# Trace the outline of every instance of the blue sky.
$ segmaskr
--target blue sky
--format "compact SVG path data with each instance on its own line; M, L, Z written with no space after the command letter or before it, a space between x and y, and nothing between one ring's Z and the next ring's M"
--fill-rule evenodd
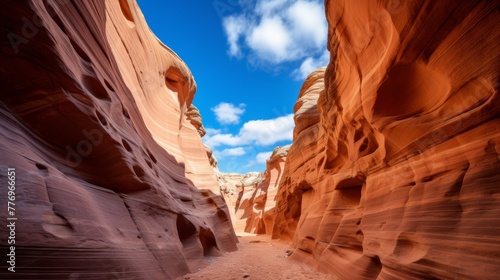
M293 127L293 108L303 81L310 72L328 63L329 55L326 49L327 26L324 14L323 1L314 0L138 0L139 5L150 27L160 40L170 47L185 61L192 72L197 83L197 92L193 102L200 110L207 133L202 142L212 147L219 163L219 169L223 172L246 173L252 171L265 171L265 161L276 146L281 146L291 143Z

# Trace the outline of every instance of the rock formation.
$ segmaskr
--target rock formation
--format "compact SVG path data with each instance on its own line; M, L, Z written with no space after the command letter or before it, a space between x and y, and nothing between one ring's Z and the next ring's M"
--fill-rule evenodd
M202 137L206 134L206 132L202 122L202 118L198 109L195 105L191 104L186 113L187 118L198 132L201 138Z
M221 192L228 205L231 215L231 219L236 232L244 232L260 234L271 234L274 225L275 197L283 172L284 166L290 145L286 146L276 147L266 163L266 170L261 173L253 172L245 174L227 173L228 174L220 173L220 178Z
M271 234L274 225L274 221L276 201L275 197L278 190L279 183L282 177L285 163L290 147L290 145L275 148L269 159L266 162L265 178L257 187L253 196L253 210L252 217L247 224L247 231L251 231L255 233L264 234Z
M296 249L291 257L313 260L319 267L344 279L496 279L500 262L500 153L499 88L500 50L499 1L336 1L326 0L325 5L329 28L328 48L332 56L327 69L315 72L306 80L296 107L294 142L288 155L278 194L273 238L293 239Z
M252 208L250 201L258 184L263 181L263 173L255 172L251 172L246 174L232 173L227 173L217 172L218 180L220 187L221 193L229 209L234 230L237 232L244 232L246 228L246 220L249 216L244 213L253 210L246 208Z
M191 105L196 88L193 77L184 62L152 34L135 2L131 0L109 1L92 1L46 0L42 1L2 1L0 5L2 24L0 116L1 183L7 183L7 168L16 168L16 244L16 272L5 276L6 268L0 272L7 279L88 279L170 279L186 273L202 264L205 256L238 249L225 202L210 190L220 191L200 136L203 132L199 115ZM4 193L0 198L1 205L7 206L7 197ZM0 252L7 252L6 242L1 242ZM0 219L6 220L7 211L0 211ZM6 236L6 227L2 227L2 236Z
M323 177L319 172L316 161L318 156L317 149L322 145L318 145L319 118L319 113L317 107L317 101L320 93L324 93L324 81L325 67L312 72L305 81L302 87L297 101L294 107L294 119L295 123L293 143L289 150L282 177L279 183L279 194L277 199L281 198L275 211L275 221L271 233L274 238L279 238L283 240L292 240L301 212L302 205L308 205L307 197L302 195L304 191L311 189L310 185L317 183L317 180ZM291 185L295 185L292 189Z

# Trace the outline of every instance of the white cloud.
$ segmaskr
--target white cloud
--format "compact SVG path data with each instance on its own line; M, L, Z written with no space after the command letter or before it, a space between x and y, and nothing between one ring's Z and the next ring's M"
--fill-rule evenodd
M233 16L230 16L223 19L223 24L226 34L229 46L229 54L232 56L240 56L241 52L239 47L238 42L240 38L244 33L247 24L245 18L241 16L237 17Z
M287 10L287 15L291 23L292 29L296 34L296 38L302 38L305 40L301 43L313 43L315 47L325 49L326 38L328 30L322 5L318 5L318 3L306 1L297 1Z
M327 66L329 62L330 56L329 52L326 49L323 54L318 58L316 59L312 57L308 57L304 60L299 68L294 71L295 77L298 79L304 79L315 70L321 67Z
M294 126L293 113L273 119L263 120L254 120L244 123L237 134L212 134L208 133L203 139L205 144L212 147L215 147L223 145L231 146L252 145L267 146L272 145L278 142L287 140L290 141L293 139L293 130Z
M247 144L247 142L242 140L239 136L230 134L222 134L208 135L208 134L203 137L203 142L207 145L211 147L217 147L215 146L225 145L234 146Z
M256 6L255 9L255 13L262 15L267 15L271 14L280 8L289 1L285 0L268 0L266 1L259 1Z
M259 0L256 5L240 14L227 16L223 20L223 24L227 37L229 48L229 54L233 56L242 56L242 50L248 50L248 56L252 64L279 64L285 62L296 61L308 57L318 57L326 48L327 30L328 30L322 1L314 0Z
M242 138L259 145L265 146L274 144L274 143L285 140L293 140L293 133L294 125L293 114L288 114L288 115L280 117L274 119L264 120L253 120L245 123L241 129L239 134Z
M256 162L259 163L263 163L265 164L266 162L272 154L272 151L268 151L270 152L262 152L257 154L256 158Z
M220 134L221 132L221 130L220 129L216 129L207 127L206 129L205 127L206 133L207 135L211 135Z
M239 123L240 119L240 115L244 114L245 109L244 111L245 104L240 104L236 106L230 103L222 102L216 106L210 109L215 113L217 121L221 124L235 124Z
M216 152L217 155L222 158L222 157L229 156L241 156L245 154L246 152L244 148L242 147L238 147L234 148L231 148L225 149L219 152Z
M280 62L287 59L290 54L290 46L292 42L292 39L281 18L276 16L277 17L264 18L259 25L254 28L247 37L247 44L256 52L258 56L267 60Z

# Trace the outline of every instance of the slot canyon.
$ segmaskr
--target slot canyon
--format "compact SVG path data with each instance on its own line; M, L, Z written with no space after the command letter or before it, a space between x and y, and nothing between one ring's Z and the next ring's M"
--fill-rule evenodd
M378 279L500 279L500 0L443 1L411 0L324 0L327 35L328 65L310 72L299 91L286 93L297 98L293 110L293 143L273 148L262 172L240 173L221 172L218 167L222 161L202 140L206 132L195 94L198 85L187 63L153 34L136 0L4 0L0 2L1 24L0 162L1 208L0 252L2 256L1 279Z

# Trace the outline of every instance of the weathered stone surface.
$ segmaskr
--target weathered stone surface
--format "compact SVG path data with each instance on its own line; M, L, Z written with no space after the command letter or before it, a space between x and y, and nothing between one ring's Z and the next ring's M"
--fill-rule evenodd
M285 146L276 147L266 163L266 170L261 173L253 172L245 174L230 173L226 174L220 173L221 192L224 198L227 203L231 213L235 210L231 217L236 232L244 232L260 234L271 234L274 223L274 216L275 198L282 175L286 158L290 145Z
M499 84L500 54L499 1L329 1L325 3L329 29L328 47L331 53L331 60L324 74L324 90L320 87L321 71L315 72L306 80L296 107L296 129L277 197L276 215L273 236L293 240L296 248L291 258L312 259L319 267L336 275L341 279L496 279L500 262L500 159ZM317 109L303 98L313 100L318 93Z
M262 234L271 234L274 227L274 222L276 201L275 199L278 189L279 183L282 177L285 163L290 148L290 144L285 146L275 148L269 159L266 161L266 169L264 173L265 178L257 187L253 196L253 208L252 219L248 220L252 223L247 222L247 226L246 231Z
M218 181L219 179L218 172L219 174L218 168L217 166L218 162L213 153L213 152L212 148L206 145L204 145L207 156L209 160L210 165L213 169L215 173L215 174Z
M134 1L62 1L48 0L44 1L1 1L1 40L0 147L0 181L6 183L6 168L16 168L16 216L18 220L16 231L16 273L7 275L4 268L0 273L4 279L124 279L170 279L196 269L203 261L203 257L225 251L236 250L236 241L225 202L209 190L220 190L200 137L194 110L190 110L196 87L193 77L184 62L152 34ZM0 195L0 204L7 206L7 195ZM7 211L0 211L0 219L6 220ZM2 241L0 251L8 252ZM5 236L6 227L2 227L0 235Z
M244 232L246 228L247 223L246 221L252 210L247 208L252 208L250 201L258 184L263 181L263 174L258 172L251 172L246 174L232 173L226 173L218 172L217 174L221 192L221 194L228 206L233 226L236 232Z
M317 163L318 157L317 150L320 146L318 145L319 115L317 107L317 101L319 96L324 90L324 81L325 67L312 72L305 81L300 91L299 97L294 107L294 118L296 125L294 129L294 141L289 150L282 177L279 183L278 196L282 200L278 204L275 213L275 219L271 233L274 238L279 238L285 240L292 240L301 212L302 205L306 205L307 201L302 203L302 193L307 190L311 189L311 184L317 183L323 176L318 168ZM294 188L289 187L294 184Z
M187 118L198 132L201 138L202 137L206 134L206 132L202 122L202 118L200 113L198 109L195 105L191 104L188 109L186 113Z

